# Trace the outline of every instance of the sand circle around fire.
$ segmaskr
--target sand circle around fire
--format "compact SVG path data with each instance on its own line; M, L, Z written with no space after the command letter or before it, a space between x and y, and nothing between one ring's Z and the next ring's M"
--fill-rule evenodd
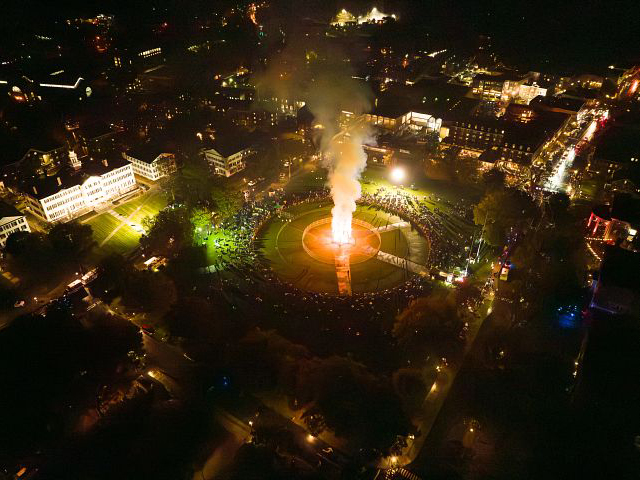
M325 217L306 226L302 234L301 242L304 249L309 256L323 263L334 264L347 255L351 266L369 260L378 254L381 243L381 238L377 228L361 219L356 218L352 219L352 242L345 245L337 245L332 238L331 217Z
M354 294L380 291L397 286L410 279L415 274L405 267L407 262L426 265L428 254L428 242L403 219L398 216L375 207L359 206L353 216L353 244L346 247L333 244L331 232L331 202L324 201L285 207L262 228L258 235L256 244L264 261L282 281L293 285L300 290L323 293L338 294L338 285L336 273L336 256L348 254L351 285Z

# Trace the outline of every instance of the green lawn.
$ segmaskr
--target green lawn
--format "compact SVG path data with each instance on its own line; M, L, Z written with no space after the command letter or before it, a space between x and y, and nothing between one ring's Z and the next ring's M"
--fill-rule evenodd
M162 192L154 191L145 194L117 207L114 209L117 213L127 217L132 214L133 214L130 219L133 223L141 224L143 219L148 216L154 216L161 210L167 206L167 201L165 196Z
M461 186L442 181L428 179L424 174L419 171L410 172L407 168L407 177L403 188L391 182L388 177L390 168L376 166L365 169L361 178L362 192L373 194L379 187L419 196L434 195L439 198L454 202L463 198L477 201L480 197L481 191L472 186ZM305 193L310 190L320 188L326 184L326 170L319 167L316 171L308 172L294 176L285 188L287 192L296 193ZM436 200L433 206L437 206L442 210L447 208ZM413 184L415 189L409 187Z
M439 180L432 180L428 178L420 171L415 171L405 168L407 177L403 183L402 187L389 181L389 174L390 168L384 167L372 167L366 169L363 173L361 181L363 192L374 193L379 187L383 187L389 190L394 190L419 196L434 195L438 197L452 202L456 202L462 198L468 199L479 200L481 193L477 187L466 185L462 186ZM409 187L414 184L415 190Z
M116 218L107 212L97 216L85 223L92 227L94 239L96 241L98 253L102 252L106 254L111 253L116 253L125 254L132 250L137 246L140 236L137 232L127 225L121 225L121 221ZM103 245L102 244L117 227L118 229L114 235Z
M94 240L99 244L103 242L108 236L121 222L110 214L108 213L103 213L84 223L92 227Z
M236 245L233 236L227 231L220 229L214 229L213 233L208 238L206 242L206 255L207 265L213 265L220 261L228 261L231 259L230 254L232 255L236 249Z
M309 192L309 190L321 188L326 184L326 170L322 168L318 168L316 171L306 172L293 176L284 189L290 193L300 194Z
M302 233L307 224L330 215L331 205L321 205L317 204L304 204L286 210L297 218L290 222L274 218L261 233L262 251L270 265L284 281L291 283L304 290L332 293L337 293L337 285L335 265L321 262L310 257L302 247ZM393 287L406 280L406 272L399 268L374 258L351 265L352 288L354 292L364 292ZM406 233L399 229L381 233L381 250L404 258L409 252ZM383 226L389 223L396 223L402 219L382 211L367 207L359 207L354 216L377 226ZM423 249L421 258L425 258L428 247L426 240L422 239L420 245L414 245L415 254L419 255Z

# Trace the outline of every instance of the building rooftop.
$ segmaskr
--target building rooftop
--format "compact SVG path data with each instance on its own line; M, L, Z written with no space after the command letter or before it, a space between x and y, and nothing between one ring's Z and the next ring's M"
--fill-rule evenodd
M213 139L209 138L204 141L203 149L215 149L221 156L228 157L250 147L252 147L255 143L254 137L243 134L219 134Z
M126 154L136 159L150 164L160 155L164 153L170 153L165 150L158 147L150 143L145 143L133 147L127 150Z
M623 193L619 193L614 196L611 206L610 213L611 218L626 222L632 225L640 225L640 199L637 198L629 194Z
M0 201L0 219L10 217L23 216L23 214L13 206L3 201Z
M45 198L53 195L63 189L67 189L77 185L82 185L89 177L102 175L115 169L130 164L115 152L104 158L96 159L82 162L82 167L77 171L73 169L70 165L66 165L54 175L38 177L27 182L23 186L23 190L33 196L39 199ZM107 163L105 166L104 159Z
M597 285L592 302L592 305L612 313L625 313L633 309L637 310L640 303L640 276L638 272L640 268L640 254L614 246L607 246L601 266Z
M596 147L595 153L595 157L600 158L620 164L630 164L631 158L640 159L640 125L632 126L613 126L609 128L601 135ZM637 162L640 166L640 161Z
M585 102L585 100L567 97L545 96L538 96L530 101L530 106L540 108L538 109L553 110L558 110L576 113L581 109Z
M474 83L478 83L480 81L495 81L502 82L512 80L520 80L524 77L513 72L504 72L495 75L491 74L484 74L486 73L477 74L474 78Z
M371 110L370 114L373 115L382 116L382 117L395 119L400 117L409 111L408 109L403 106L396 103L386 102L379 104Z
M108 124L100 122L93 122L95 123L84 124L80 127L80 131L83 136L87 139L91 139L103 136L109 134L114 134L114 131Z
M536 149L544 142L551 138L566 121L569 115L564 113L556 112L542 111L537 113L535 117L531 122L524 124L517 122L508 122L505 131L504 142L518 145L531 146L532 150Z

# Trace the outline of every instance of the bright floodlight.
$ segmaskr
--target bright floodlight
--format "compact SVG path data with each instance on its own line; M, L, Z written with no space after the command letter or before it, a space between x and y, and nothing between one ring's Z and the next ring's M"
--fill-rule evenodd
M391 172L391 179L396 183L401 183L405 178L406 174L404 169L400 167L395 167Z

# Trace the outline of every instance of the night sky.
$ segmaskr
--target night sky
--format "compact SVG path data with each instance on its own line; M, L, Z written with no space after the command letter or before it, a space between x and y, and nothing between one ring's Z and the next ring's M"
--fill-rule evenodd
M447 40L467 40L475 38L480 34L491 35L494 41L493 47L508 61L539 68L579 69L588 67L592 70L613 62L627 63L638 58L638 46L640 42L640 16L637 2L626 0L611 2L601 0L581 1L574 0L558 1L485 1L465 0L451 1L385 0L376 1L368 0L274 0L271 5L279 5L295 19L304 16L326 20L342 7L357 11L376 6L380 9L399 13L404 22L417 23L420 29ZM133 22L145 23L153 20L148 13L155 6L157 12L167 8L173 18L217 10L243 2L192 0L146 0L131 2L121 0L105 2L95 0L83 1L48 2L31 0L4 5L1 21L6 33L8 28L23 22L45 22L51 19L95 14L101 12L125 16Z

